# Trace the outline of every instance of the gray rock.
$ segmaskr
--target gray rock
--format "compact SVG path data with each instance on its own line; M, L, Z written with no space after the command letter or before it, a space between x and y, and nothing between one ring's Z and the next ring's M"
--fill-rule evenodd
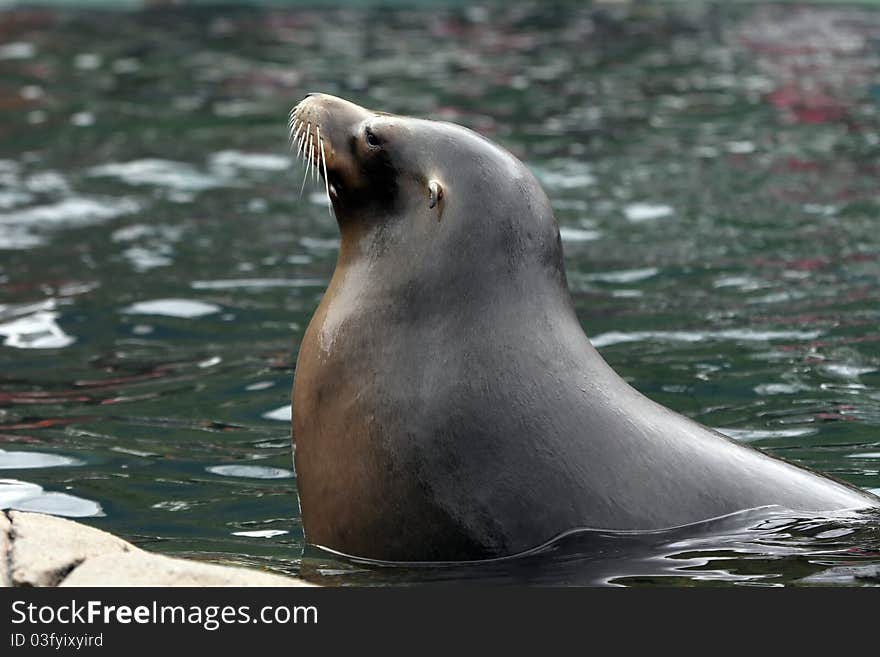
M312 586L302 580L274 575L254 570L203 563L139 551L109 554L88 559L72 571L59 586L66 587L93 586Z
M860 585L867 586L875 586L880 585L880 566L874 565L862 565L860 566L844 566L832 567L799 580L799 583L811 585L846 586Z
M62 518L34 513L10 511L9 516L12 522L11 577L14 586L56 586L70 571L89 558L111 553L122 553L140 551L136 547L106 532Z
M4 512L0 510L0 587L11 587L11 581L9 572L11 541L10 537L11 529L11 523Z
M255 570L204 563L149 553L109 533L72 521L47 515L11 510L7 515L0 511L0 586L61 586L68 587L91 586L312 586L303 580L275 575Z

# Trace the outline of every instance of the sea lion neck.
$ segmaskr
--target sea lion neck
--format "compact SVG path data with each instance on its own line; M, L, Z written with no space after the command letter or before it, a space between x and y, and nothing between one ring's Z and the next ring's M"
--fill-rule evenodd
M460 258L443 243L432 243L421 239L414 245L396 243L397 231L387 225L366 227L362 223L344 226L336 264L328 289L321 303L330 325L345 322L356 335L364 325L372 332L381 325L390 345L398 331L444 330L464 340L478 330L489 331L492 325L502 325L508 320L490 319L493 315L519 317L521 324L539 325L545 317L552 315L557 319L551 330L565 326L565 331L580 332L580 326L565 279L561 258L547 261L521 259L512 261L507 257Z

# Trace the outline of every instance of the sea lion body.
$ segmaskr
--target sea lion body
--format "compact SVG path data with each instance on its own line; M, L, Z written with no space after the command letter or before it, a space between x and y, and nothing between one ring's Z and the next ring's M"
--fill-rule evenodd
M517 554L575 528L646 530L677 526L765 505L815 512L879 505L872 495L739 444L644 397L620 378L592 347L577 318L566 284L558 227L546 195L526 167L502 148L459 126L371 112L331 96L311 95L295 109L295 122L315 140L307 155L324 171L342 237L336 271L300 345L293 397L296 478L307 541L361 558L412 561L482 559Z

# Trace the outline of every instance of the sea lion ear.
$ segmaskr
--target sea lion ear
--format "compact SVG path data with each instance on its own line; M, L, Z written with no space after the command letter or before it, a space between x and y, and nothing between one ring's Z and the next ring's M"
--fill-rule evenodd
M428 185L429 191L429 208L435 208L441 201L444 193L442 185L436 180L431 180Z

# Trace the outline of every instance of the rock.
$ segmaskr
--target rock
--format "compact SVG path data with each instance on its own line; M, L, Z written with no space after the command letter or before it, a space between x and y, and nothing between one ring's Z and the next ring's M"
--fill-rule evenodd
M838 586L873 585L880 584L880 566L868 564L870 565L832 567L799 580L800 584Z
M11 524L5 513L0 510L0 587L7 587L11 586L11 582L9 570L11 543L10 535L11 531Z
M209 564L139 551L109 554L88 559L72 571L59 586L65 587L99 586L312 586L305 581L266 573L250 569Z
M72 521L47 515L16 511L0 512L0 586L60 586L69 587L92 586L313 586L303 580L243 568L204 563L149 553L109 533Z
M106 532L62 518L34 513L10 511L9 516L12 523L12 538L10 575L14 586L56 586L72 570L86 559L110 553L122 553L140 551L136 547Z

